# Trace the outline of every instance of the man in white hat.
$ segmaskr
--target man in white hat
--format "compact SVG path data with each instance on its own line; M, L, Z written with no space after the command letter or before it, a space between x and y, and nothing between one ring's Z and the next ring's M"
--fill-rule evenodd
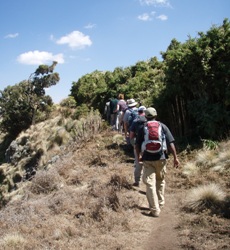
M127 99L127 104L128 108L125 112L125 113L123 117L124 130L125 136L126 141L128 145L130 145L129 134L129 117L132 112L137 112L137 107L136 107L138 103L133 99L129 99L128 101Z
M130 129L130 141L133 146L135 145L135 141L138 130L139 130L144 127L144 123L146 122L145 113L146 107L144 106L140 106L138 109L138 114L137 118L133 121L131 126ZM142 163L139 162L139 155L136 154L136 151L134 146L134 155L135 159L134 164L134 181L133 186L139 187L139 184L141 179L142 167Z

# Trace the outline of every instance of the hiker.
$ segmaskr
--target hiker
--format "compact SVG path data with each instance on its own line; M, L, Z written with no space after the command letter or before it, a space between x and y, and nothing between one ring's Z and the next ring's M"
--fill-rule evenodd
M137 155L140 155L139 162L143 162L143 174L142 179L146 186L146 194L149 205L150 210L150 214L154 217L158 217L161 211L165 204L164 192L165 190L165 178L167 158L168 158L167 151L167 144L174 158L174 167L178 167L179 163L174 142L175 141L168 127L164 124L160 122L156 121L157 111L152 107L145 109L145 116L147 121L143 129L138 130L137 134L135 147ZM152 136L156 130L156 127L159 138L159 143L155 137L155 140L150 140Z
M111 99L110 97L109 101L106 102L104 109L104 116L107 122L110 124L110 103Z
M140 106L138 109L138 114L137 118L133 121L131 126L130 129L130 141L134 148L134 155L135 159L134 164L134 181L133 186L139 187L139 183L141 179L142 167L142 162L140 165L139 158L140 156L136 154L135 146L135 140L137 135L137 131L141 129L142 127L142 130L145 122L146 122L145 113L146 107L144 106Z
M127 100L128 109L126 110L124 115L123 118L124 134L126 141L128 145L132 145L130 143L129 135L130 123L131 123L130 118L130 116L133 112L133 114L137 113L137 107L136 107L138 103L133 99L128 99L130 100Z
M118 99L115 97L116 98L112 98L110 101L110 124L112 128L112 130L114 130L118 131L118 115L117 117L118 111Z
M124 113L127 108L127 105L125 100L124 99L124 94L119 94L118 97L118 107L119 105L118 112L118 131L122 133L123 129L123 119Z

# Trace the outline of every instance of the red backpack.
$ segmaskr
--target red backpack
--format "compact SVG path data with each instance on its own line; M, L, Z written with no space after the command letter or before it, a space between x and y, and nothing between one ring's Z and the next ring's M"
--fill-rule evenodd
M166 140L165 135L163 131L162 125L160 122L153 120L155 121L149 121L145 124L144 129L144 140L142 144L142 152L146 151L150 153L156 154L157 153L163 153L167 148L166 144Z

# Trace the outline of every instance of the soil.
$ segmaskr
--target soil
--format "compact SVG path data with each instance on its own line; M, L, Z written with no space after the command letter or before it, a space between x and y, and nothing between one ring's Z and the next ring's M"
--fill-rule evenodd
M145 247L146 250L150 250L154 249L161 250L168 249L172 250L176 250L180 249L178 239L178 233L176 230L176 228L178 221L176 213L175 214L176 208L175 199L169 195L166 195L166 199L168 200L168 204L165 208L161 213L160 217L156 218L152 221L152 227L149 238Z
M142 197L143 204L140 209L141 216L139 216L138 223L141 225L146 224L146 219L149 228L149 232L145 238L145 242L142 247L142 249L147 250L176 250L180 249L180 243L178 239L178 232L177 228L179 220L178 205L180 198L179 190L178 193L167 193L167 189L165 195L166 205L162 210L159 217L156 218L149 215L148 205L147 200L145 194L145 185L141 184L138 192Z
M137 245L133 246L129 249L154 250L174 250L183 249L180 247L181 243L178 237L178 226L180 213L179 204L181 203L181 199L182 195L181 190L177 186L178 179L177 177L180 171L180 168L173 168L172 158L169 158L167 165L166 182L165 199L166 203L165 206L161 212L159 217L153 217L149 215L148 203L146 196L146 188L145 184L141 182L139 187L135 187L134 189L139 197L141 206L140 204L139 210L135 218L136 224L142 227L139 233L141 234L142 241ZM133 179L133 160L131 156L129 161L126 159L128 163L123 162L124 168L129 169L126 175Z

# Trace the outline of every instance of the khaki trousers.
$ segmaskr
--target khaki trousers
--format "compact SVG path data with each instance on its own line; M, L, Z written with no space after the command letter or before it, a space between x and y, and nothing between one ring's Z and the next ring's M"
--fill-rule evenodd
M146 184L146 195L149 205L150 210L154 213L156 212L160 212L160 207L163 207L165 203L164 194L165 188L165 184L166 164L166 160L158 160L156 161L144 161L143 164L144 169L142 178L144 183Z

